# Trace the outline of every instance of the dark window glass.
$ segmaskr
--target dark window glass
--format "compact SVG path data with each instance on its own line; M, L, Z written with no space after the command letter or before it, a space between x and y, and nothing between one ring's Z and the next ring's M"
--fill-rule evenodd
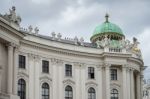
M111 69L111 80L117 80L117 69Z
M49 99L49 85L47 83L43 83L42 86L42 99Z
M118 96L118 90L116 89L112 89L111 92L111 99L119 99Z
M26 61L26 57L22 55L19 55L19 68L24 68L25 70Z
M73 99L73 92L72 87L68 85L65 89L65 99Z
M72 65L66 64L65 67L65 75L71 77L72 75Z
M89 88L88 91L88 99L96 99L96 93L94 88Z
M88 78L90 79L94 79L95 77L94 71L94 67L88 67Z
M26 99L26 85L25 80L21 79L19 80L18 81L18 96L20 96L20 99Z
M49 73L49 61L43 60L42 61L42 72L45 73Z

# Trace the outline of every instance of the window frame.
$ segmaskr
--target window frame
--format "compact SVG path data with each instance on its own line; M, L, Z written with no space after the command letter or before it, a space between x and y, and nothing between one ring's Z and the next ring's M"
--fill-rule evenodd
M114 69L110 69L111 80L115 80L113 81L118 80L118 78L117 71L119 70L112 68Z
M65 99L73 99L73 88L69 85L68 84L65 88Z
M49 84L45 82L45 83L42 84L41 89L42 89L41 92L41 98L44 99L49 99L50 97L50 89Z
M19 68L24 69L26 68L26 56L22 55L19 55L18 58L19 59L18 62L19 62L18 65Z
M95 79L95 68L93 67L88 67L88 79Z
M42 60L42 73L49 73L49 61L45 60Z
M73 69L72 71L73 66L69 64L65 64L65 76L68 77L72 77L72 73Z
M17 93L19 97L20 95L20 99L26 99L26 83L24 79L19 79L18 82L18 92Z
M119 93L117 89L112 89L111 92L111 99L119 99Z
M91 86L88 90L88 99L96 99L96 90L92 87Z

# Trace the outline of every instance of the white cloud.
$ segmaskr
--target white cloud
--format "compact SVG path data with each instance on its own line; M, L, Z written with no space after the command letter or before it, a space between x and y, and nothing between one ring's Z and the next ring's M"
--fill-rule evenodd
M143 32L139 34L138 34L137 38L138 38L140 42L140 46L142 53L145 64L145 66L149 66L145 71L145 77L146 79L150 79L150 75L149 77L150 73L150 58L149 60L150 56L150 27L146 27L148 28L145 28Z

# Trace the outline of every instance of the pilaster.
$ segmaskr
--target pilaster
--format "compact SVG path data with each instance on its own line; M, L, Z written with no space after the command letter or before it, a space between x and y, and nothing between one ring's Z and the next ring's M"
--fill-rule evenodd
M17 75L18 71L17 72L18 66L18 56L19 50L19 46L16 46L14 50L14 63L13 72L14 70L13 75L13 94L16 95L17 95L17 87L18 89L17 85L17 81L18 83L17 79Z
M123 80L123 99L127 99L127 65L123 65L122 68L123 78L122 76Z
M106 89L106 99L110 99L110 68L111 64L105 64L105 68L106 82L106 87L105 85Z
M129 67L127 67L127 83L128 87L127 88L127 99L132 99L131 96L131 90L130 89L131 85L131 81L130 77L131 79L130 74L131 71Z
M98 92L99 94L98 95L99 99L103 99L103 89L102 91L103 87L102 89L103 85L102 80L102 69L103 71L102 67L103 69L102 65L98 65L97 67L98 71L98 84L99 84L98 88Z

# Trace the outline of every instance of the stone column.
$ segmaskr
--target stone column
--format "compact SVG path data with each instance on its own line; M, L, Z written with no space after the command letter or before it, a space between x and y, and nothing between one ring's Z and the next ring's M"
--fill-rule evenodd
M106 99L110 99L110 66L112 65L108 64L105 64L105 68L106 82Z
M131 80L131 87L130 85L131 89L131 99L135 99L135 95L134 86L134 70L135 69L131 68L131 74L130 72Z
M141 69L140 76L140 87L141 95L140 99L144 98L142 97L143 95L143 81L144 75L143 70L144 72L144 67L139 68Z
M123 77L122 76L123 79L123 99L127 99L127 74L126 65L122 66L122 71L123 75L122 73Z
M0 94L1 92L2 80L2 67L0 65Z
M58 96L59 92L57 92L58 88L58 75L59 77L58 72L57 59L53 58L51 60L53 71L52 77L53 81L52 83L53 89L52 93L53 99L59 99L59 94Z
M64 93L63 88L63 61L62 60L58 60L57 64L58 70L58 83L57 81L58 85L58 87L59 93L58 91L59 96L58 94L59 98L57 99L62 99Z
M103 93L102 86L103 88L102 81L102 66L100 65L101 66L97 66L98 70L98 85L99 83L98 90L99 90L98 93L98 97L99 99L103 99Z
M29 93L29 99L35 99L34 96L34 72L35 74L34 69L34 64L35 66L34 61L34 55L32 54L28 54L29 68L29 90L30 88Z
M12 87L13 85L12 86L13 82L13 78L12 80L13 76L13 49L14 49L11 43L10 45L9 43L8 48L8 72L7 85L7 92L8 94L12 94Z
M34 99L39 99L40 97L40 92L39 91L41 86L39 86L40 84L39 77L40 79L39 75L40 77L39 73L40 75L40 69L39 71L40 65L40 60L41 62L40 57L41 56L35 55L34 59L35 57L34 63L35 61L34 70Z
M140 73L138 72L136 76L136 88L137 88L136 92L137 96L137 99L141 99L141 90L140 85L141 87L140 82Z
M130 89L131 85L130 76L130 69L131 68L127 67L127 86L128 84L127 91L127 99L131 99L131 93Z
M17 72L18 66L18 52L19 50L17 46L14 51L14 63L13 72L14 70L13 75L13 94L16 95L17 95L17 81L18 83L17 78L17 74L18 70Z

